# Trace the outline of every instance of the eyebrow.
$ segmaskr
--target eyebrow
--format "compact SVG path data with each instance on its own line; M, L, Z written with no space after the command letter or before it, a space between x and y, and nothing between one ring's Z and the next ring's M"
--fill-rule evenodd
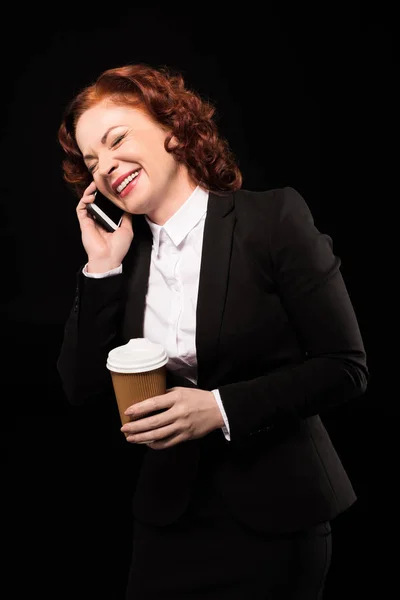
M101 139L101 143L104 144L106 143L107 138L109 134L112 130L121 126L122 125L116 125L108 128L104 134ZM83 156L84 160L95 158L95 156L88 154L87 154Z

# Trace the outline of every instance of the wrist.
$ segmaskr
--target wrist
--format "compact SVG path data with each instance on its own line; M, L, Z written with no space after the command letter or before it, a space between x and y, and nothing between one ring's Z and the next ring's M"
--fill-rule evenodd
M110 259L99 259L95 260L89 260L87 264L86 269L88 273L104 273L112 270L119 267L121 263Z
M213 401L215 412L215 427L216 429L221 428L225 425L224 419L219 406L216 400L214 393L211 391L212 392L208 392L211 396Z

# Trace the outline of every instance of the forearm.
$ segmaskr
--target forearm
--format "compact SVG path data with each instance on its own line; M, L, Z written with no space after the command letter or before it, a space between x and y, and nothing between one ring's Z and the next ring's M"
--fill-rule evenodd
M111 348L118 344L117 333L121 304L122 282L122 275L103 279L89 279L79 274L73 307L65 327L64 334L57 366L67 398L73 404L83 404L112 389L109 373L105 365L108 353Z
M343 403L364 393L367 383L368 374L364 362L364 357L360 355L347 358L334 356L329 356L314 358L297 365L288 366L251 380L220 386L219 391L229 422L232 439L252 434L258 431L281 425L290 420L306 418Z

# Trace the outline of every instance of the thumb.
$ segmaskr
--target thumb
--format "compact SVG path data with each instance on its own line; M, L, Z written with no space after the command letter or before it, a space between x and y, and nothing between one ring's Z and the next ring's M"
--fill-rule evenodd
M132 214L127 212L124 212L122 216L121 222L121 226L125 225L126 226L131 226L132 222Z

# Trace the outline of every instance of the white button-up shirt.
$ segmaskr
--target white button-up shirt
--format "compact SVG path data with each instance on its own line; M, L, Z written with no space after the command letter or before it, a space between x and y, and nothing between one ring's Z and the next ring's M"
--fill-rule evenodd
M162 227L146 218L153 236L153 242L144 320L144 337L163 346L168 354L167 367L195 383L197 382L196 330L196 312L204 229L209 193L198 186L187 200ZM223 430L226 439L230 440L229 425L218 389L212 390L225 422ZM122 266L102 274L87 273L84 267L84 274L89 277L105 277L122 272Z

